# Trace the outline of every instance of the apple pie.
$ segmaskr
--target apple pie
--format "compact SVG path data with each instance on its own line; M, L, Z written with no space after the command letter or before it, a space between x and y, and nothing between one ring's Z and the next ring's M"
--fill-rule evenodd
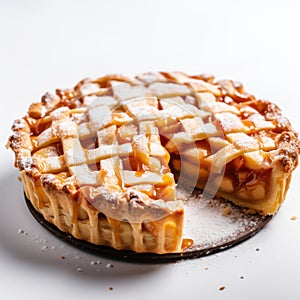
M14 122L8 145L15 153L15 166L19 169L26 195L35 209L49 222L62 231L78 239L97 245L106 245L115 249L157 253L180 253L183 249L183 235L185 199L177 193L176 186L180 181L183 185L201 189L210 195L223 197L238 206L263 215L274 215L284 201L290 182L292 173L298 163L299 145L298 135L276 105L268 101L258 99L246 92L241 84L230 80L216 81L213 76L204 75L190 76L180 72L143 73L131 79L121 75L108 75L95 80L89 79L82 80L72 89L57 89L54 95L46 93L39 102L31 105L26 116Z

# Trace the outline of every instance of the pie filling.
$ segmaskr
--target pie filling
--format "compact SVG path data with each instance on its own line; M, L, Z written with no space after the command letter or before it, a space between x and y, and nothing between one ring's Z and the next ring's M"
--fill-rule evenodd
M176 183L182 183L202 189L210 194L224 197L239 206L264 215L275 214L285 198L292 172L298 164L299 143L297 134L277 106L267 101L258 100L244 91L242 85L228 80L216 82L212 76L188 76L182 73L162 73L142 74L133 79L117 75L104 76L96 80L82 80L73 90L57 90L55 95L46 94L40 103L32 104L26 117L15 121L9 143L16 156L16 165L20 170L25 192L35 208L45 219L76 238L96 244L142 252L167 253L182 251L192 243L190 239L183 239L184 213L185 199L180 199L176 192Z

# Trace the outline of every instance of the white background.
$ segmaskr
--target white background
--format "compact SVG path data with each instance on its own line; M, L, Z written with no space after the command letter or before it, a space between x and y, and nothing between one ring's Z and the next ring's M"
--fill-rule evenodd
M229 78L243 82L247 90L260 98L266 98L277 103L290 119L295 129L300 130L299 96L300 62L300 1L294 1L131 1L0 1L0 76L1 98L0 138L1 142L0 193L1 197L0 230L0 299L146 299L230 299L285 299L292 300L300 299L299 273L300 269L300 202L299 169L295 173L286 201L274 219L256 236L236 247L216 255L194 260L161 265L143 265L118 262L87 254L66 245L42 228L29 213L23 200L21 183L17 179L18 173L13 167L13 154L4 148L13 120L23 116L31 102L36 101L47 91L53 92L57 88L73 87L81 78L95 77L109 73L122 73L131 75L147 71L169 71L180 70L190 74L203 73L212 73L219 79ZM101 264L91 266L92 260L99 260ZM114 268L106 268L106 263L112 263ZM22 229L28 234L19 234L18 229ZM299 217L296 221L289 220L293 216ZM226 286L223 291L218 290L222 286Z

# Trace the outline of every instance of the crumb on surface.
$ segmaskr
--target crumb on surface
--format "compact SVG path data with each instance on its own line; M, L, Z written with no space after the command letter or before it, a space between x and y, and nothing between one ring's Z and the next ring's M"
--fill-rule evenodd
M225 286L222 286L218 289L221 291L225 289Z
M106 266L106 268L110 269L114 268L114 265L110 263L109 262Z
M230 206L226 206L223 210L222 215L226 217L227 216L231 214L232 210Z
M296 216L293 216L289 219L293 221L297 220L297 217Z
M113 287L109 287L110 292L112 289L113 291Z
M61 259L64 260L65 258L65 256L61 256Z
M208 267L205 267L204 270L208 270Z

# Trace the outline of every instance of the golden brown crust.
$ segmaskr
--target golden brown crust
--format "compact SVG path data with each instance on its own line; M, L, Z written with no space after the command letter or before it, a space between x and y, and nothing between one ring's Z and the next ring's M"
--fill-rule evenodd
M53 162L38 156L44 146L39 139L53 125L58 109L63 109L58 113L69 118L71 110L73 120L79 124L87 122L84 112L89 110L89 105L96 97L107 96L122 101L115 86L119 83L128 84L129 97L139 96L139 87L144 88L143 95L148 97L153 95L162 100L179 95L188 105L201 107L202 118L206 124L211 123L215 129L210 138L218 137L221 132L234 146L227 147L234 160L235 154L247 161L245 146L239 144L235 135L244 130L254 151L266 152L268 165L272 172L268 189L275 188L274 182L281 179L282 189L266 193L266 204L277 198L272 205L261 210L257 209L258 205L264 206L263 202L251 205L244 197L240 188L241 183L232 185L233 193L228 181L220 182L226 187L219 193L240 205L255 209L264 214L275 213L283 201L290 182L291 174L298 164L300 146L298 135L276 105L266 100L259 100L245 91L242 84L228 80L216 81L212 75L198 75L190 76L180 72L142 73L132 79L119 74L101 77L95 80L89 79L82 80L72 89L57 89L55 95L47 93L43 96L41 102L32 104L26 116L15 121L12 127L13 132L7 144L15 153L15 165L21 172L27 196L33 203L36 209L42 213L46 219L65 231L77 237L99 244L109 245L119 249L130 249L140 252L150 251L160 253L180 251L183 220L183 209L179 203L175 205L163 202L148 203L142 195L133 190L122 192L118 190L110 192L101 187L83 187L75 180L63 155L55 161L56 167L51 169ZM169 242L154 246L158 234L163 235L158 229L151 232L154 222L143 223L145 231L139 236L140 227L133 227L147 217L155 219L166 230L172 232L165 235ZM105 226L125 229L128 225L132 226L130 230L132 246L119 236L110 237L102 230ZM228 160L225 173L225 178L229 173L229 169L235 168L236 175L241 169L240 162ZM55 151L48 148L46 156L54 152L60 155L61 145L52 144ZM176 142L164 145L176 156ZM265 137L275 141L275 146L265 146ZM163 128L162 131L166 138L175 137ZM253 173L253 169L243 166L244 173ZM204 101L214 99L211 106L205 107ZM253 145L251 138L259 140L260 146ZM106 220L98 219L99 211L106 216ZM59 213L62 209L67 215L60 220ZM233 119L228 123L223 109ZM209 158L204 160L210 170L211 160ZM33 189L41 191L41 197L33 193ZM119 215L112 207L116 207L124 213ZM243 179L244 186L248 186L250 179ZM234 128L237 117L240 121L239 127ZM52 140L56 141L56 132L52 133ZM101 208L90 203L101 203ZM64 207L60 207L59 199L64 203ZM251 191L255 195L261 191ZM191 126L182 122L182 126ZM142 162L148 162L147 156ZM107 197L109 193L116 197ZM174 124L167 124L171 129ZM87 219L91 222L87 225ZM117 224L117 218L121 223Z
M276 120L276 127L275 132L282 133L277 139L277 149L283 168L292 170L298 165L299 144L298 135L292 128L288 120L283 116L281 111L276 104L270 102L265 100L257 100L254 96L250 95L246 92L241 84L235 84L230 80L226 80L215 82L213 76L204 75L192 76L187 76L186 80L178 80L177 74L183 73L174 73L161 72L152 76L158 76L158 81L164 81L169 80L173 82L184 83L192 87L195 83L186 83L188 79L197 79L201 80L200 84L207 82L213 85L210 88L216 87L217 90L221 90L221 99L228 97L237 104L246 102L246 105L254 108L269 121ZM33 146L30 140L31 133L36 129L37 124L36 120L43 116L48 115L54 110L60 107L67 106L71 108L82 107L82 98L85 94L79 89L85 84L99 84L100 89L112 87L110 82L116 80L122 82L133 82L130 78L120 75L107 75L94 80L86 79L77 84L73 90L56 90L56 96L47 93L43 96L41 102L32 104L29 109L28 115L34 119L31 123L28 123L28 117L16 120L12 127L14 134L9 138L8 147L12 148L16 155L16 164L22 171L25 167L22 158L27 157L23 152L27 153L24 149L31 151ZM200 91L212 91L204 86ZM103 90L99 93L106 93ZM44 111L43 115L40 111ZM37 107L39 112L36 111Z

